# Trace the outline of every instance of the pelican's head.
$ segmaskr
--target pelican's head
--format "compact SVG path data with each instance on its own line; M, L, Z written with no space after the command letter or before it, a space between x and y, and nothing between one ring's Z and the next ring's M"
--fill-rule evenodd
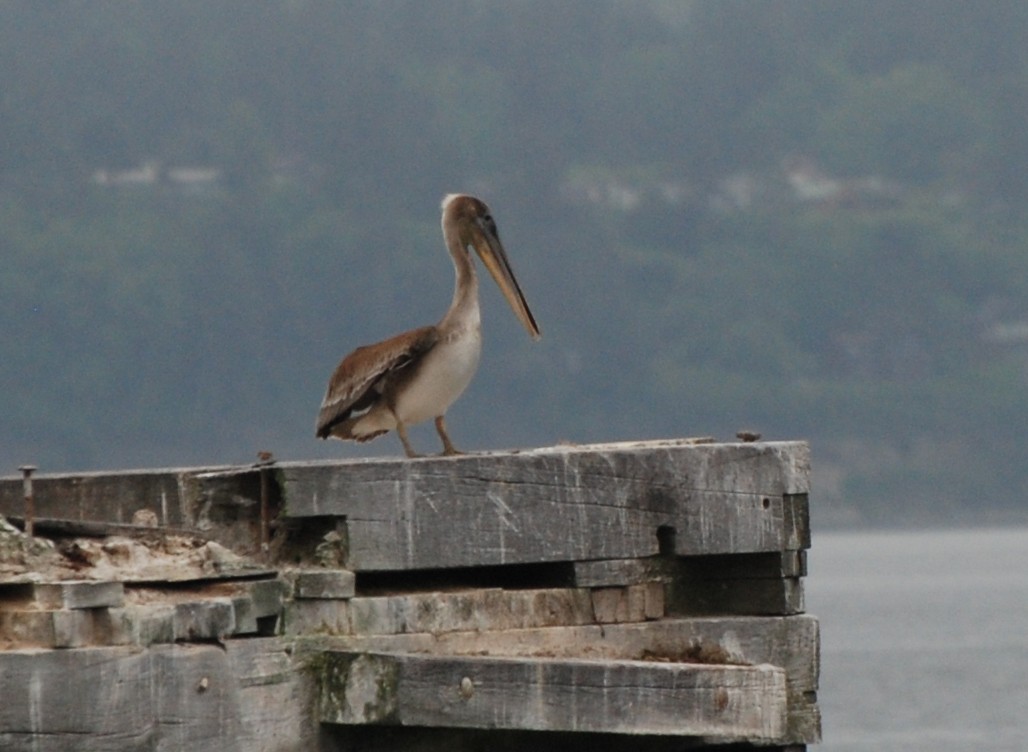
M455 233L461 249L473 247L502 292L514 312L533 339L539 339L541 334L513 272L499 237L495 222L487 205L478 198L464 194L449 194L442 201L442 231L449 242Z

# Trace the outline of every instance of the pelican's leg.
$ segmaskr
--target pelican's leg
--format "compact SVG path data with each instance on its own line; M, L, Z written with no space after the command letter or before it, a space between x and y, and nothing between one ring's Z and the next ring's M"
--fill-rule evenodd
M406 454L408 458L415 458L421 456L413 450L409 440L406 425L398 420L396 426L397 433L403 445Z
M444 416L440 415L435 418L435 427L443 443L444 449L443 454L448 456L464 454L455 448L448 435L446 429Z

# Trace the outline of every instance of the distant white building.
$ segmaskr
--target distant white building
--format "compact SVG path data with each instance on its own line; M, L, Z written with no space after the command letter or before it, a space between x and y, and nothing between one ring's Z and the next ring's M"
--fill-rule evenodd
M170 167L163 171L158 160L147 160L137 167L128 169L114 170L103 168L96 170L91 177L91 182L99 186L110 188L143 188L165 183L184 192L198 192L217 186L222 179L223 171L218 167L196 166Z
M125 170L111 170L100 168L93 173L92 180L94 184L106 187L132 187L154 185L160 180L160 164L153 160L147 160L138 167Z

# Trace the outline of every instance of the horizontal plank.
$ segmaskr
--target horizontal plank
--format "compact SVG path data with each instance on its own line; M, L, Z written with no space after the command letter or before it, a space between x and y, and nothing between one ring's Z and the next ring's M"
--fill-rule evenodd
M51 750L172 749L233 749L238 732L237 694L224 650L214 646L162 647L141 651L133 647L48 651L0 652L0 749L9 750L46 748Z
M86 581L82 580L50 583L35 583L33 587L35 601L42 609L82 609L120 607L124 602L124 584L119 582Z
M390 634L424 632L434 633L473 630L489 630L593 623L594 615L589 591L580 589L550 589L522 590L481 589L456 592L439 592L355 598L349 602L353 633L383 633Z
M152 513L161 526L186 527L188 491L189 480L203 468L171 468L167 469L111 471L59 474L40 473L32 477L36 517L60 520L91 521L131 525L135 514L143 512ZM24 508L24 498L21 478L8 477L0 479L0 514L21 516Z
M293 594L295 599L347 599L353 597L355 593L355 574L347 570L331 569L320 569L318 570L301 570L290 573L293 580Z
M809 484L809 450L805 443L694 444L675 440L565 447L436 458L278 464L268 471L273 480L269 502L274 515L284 502L284 516L300 519L329 516L345 519L342 547L348 555L343 564L357 571L468 567L515 563L641 558L663 551L685 555L802 549L810 545L806 495ZM162 529L196 530L236 551L253 553L259 541L260 472L251 465L37 475L34 480L36 517L61 525L77 524L88 532L136 531L134 520L156 521ZM21 516L24 505L21 477L0 478L0 514Z
M34 522L34 532L36 536L65 537L95 537L99 538L117 536L153 538L156 525L124 524L90 520L51 519L35 517ZM164 534L203 537L198 530L162 526L159 531ZM16 515L5 515L6 519L24 531L24 517ZM142 517L151 519L144 509Z
M346 518L347 568L360 571L462 567L533 562L639 558L658 554L669 538L674 552L683 555L787 550L801 548L808 535L802 527L810 460L804 443L694 445L658 442L426 459L279 464L276 471L285 501L285 515L292 518L335 516Z
M288 586L278 579L216 584L212 592L188 595L176 589L130 587L126 593L121 583L83 583L25 584L0 588L0 649L32 647L51 648L133 645L144 647L159 643L223 640L230 637L273 633L283 609Z
M228 642L224 647L212 645L164 646L142 650L135 646L82 648L71 650L0 650L0 749L11 752L37 750L93 752L116 750L210 750L267 752L317 749L318 724L310 717L315 702L303 669L292 658L289 643L276 638L258 638Z
M306 630L355 635L463 632L474 630L502 630L657 620L667 613L678 616L715 615L770 616L802 614L804 603L803 583L795 578L728 580L679 580L600 588L565 588L510 590L495 588L355 597L344 601L311 604L307 599L298 599L287 607L289 634L301 634Z
M298 643L298 651L309 654L331 649L359 652L399 652L483 656L532 656L544 658L598 658L633 660L644 657L670 661L705 660L757 665L765 663L785 668L789 706L788 727L784 740L796 744L813 744L820 741L820 720L816 694L820 670L819 623L812 615L757 617L740 616L667 618L656 621L636 623L517 629L483 632L475 631L434 634L360 635L341 637L306 637Z
M608 587L591 589L594 618L596 622L601 624L629 622L638 622L662 618L665 610L665 589L663 583L651 582L620 587Z
M105 638L109 631L106 612L100 610L44 611L34 610L0 610L0 655L6 650L26 648L68 648L107 642Z
M336 637L308 636L298 642L298 652L319 652L331 649L356 652L389 652L569 658L577 657L634 660L645 657L681 661L701 658L741 664L773 664L787 669L790 691L801 694L817 691L819 671L819 624L815 617L806 614L782 617L753 617L741 616L672 618L636 623L554 627L550 626L503 630L381 635L356 635Z
M625 586L667 580L670 576L667 571L666 557L650 557L639 559L612 559L577 562L573 562L573 572L574 584L581 587L600 587Z
M802 549L750 554L730 554L678 557L661 556L636 559L614 559L574 562L572 566L573 585L583 587L622 586L656 581L667 582L677 578L708 579L798 578L807 576L807 552Z
M292 659L292 642L272 637L228 641L224 646L231 673L238 687L238 732L234 740L226 740L225 746L217 748L219 752L233 750L252 752L305 752L319 749L320 726L313 718L314 700L313 687L301 665Z
M91 536L122 535L149 536L155 527L167 532L199 534L239 552L254 553L259 547L259 506L260 472L251 465L242 466L195 467L64 473L39 473L33 477L34 511L40 533ZM23 483L20 477L0 477L0 514L21 519L24 513Z
M347 600L307 599L297 600L287 606L285 618L287 635L301 635L309 632L341 635L406 634L424 633L437 635L448 632L503 630L526 628L589 624L597 620L590 591L585 589L542 589L508 590L489 588L449 592L429 592L353 598ZM644 619L644 606L649 604L651 613L658 607L639 598L639 621Z
M380 724L431 727L511 729L718 737L756 741L773 741L785 734L787 714L785 671L772 666L727 666L634 661L436 656L339 652L325 652L318 662L320 685L319 717L322 722L337 724Z
M288 637L311 635L346 635L352 632L349 601L336 599L308 599L294 601L286 610L283 621L283 633Z

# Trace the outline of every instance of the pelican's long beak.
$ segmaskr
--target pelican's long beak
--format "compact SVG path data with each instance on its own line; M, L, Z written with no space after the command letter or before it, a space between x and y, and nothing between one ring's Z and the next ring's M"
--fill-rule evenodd
M533 339L537 340L541 337L541 333L513 272L503 247L496 233L483 225L483 223L475 222L480 232L472 232L473 244L481 260L492 276L516 315Z

